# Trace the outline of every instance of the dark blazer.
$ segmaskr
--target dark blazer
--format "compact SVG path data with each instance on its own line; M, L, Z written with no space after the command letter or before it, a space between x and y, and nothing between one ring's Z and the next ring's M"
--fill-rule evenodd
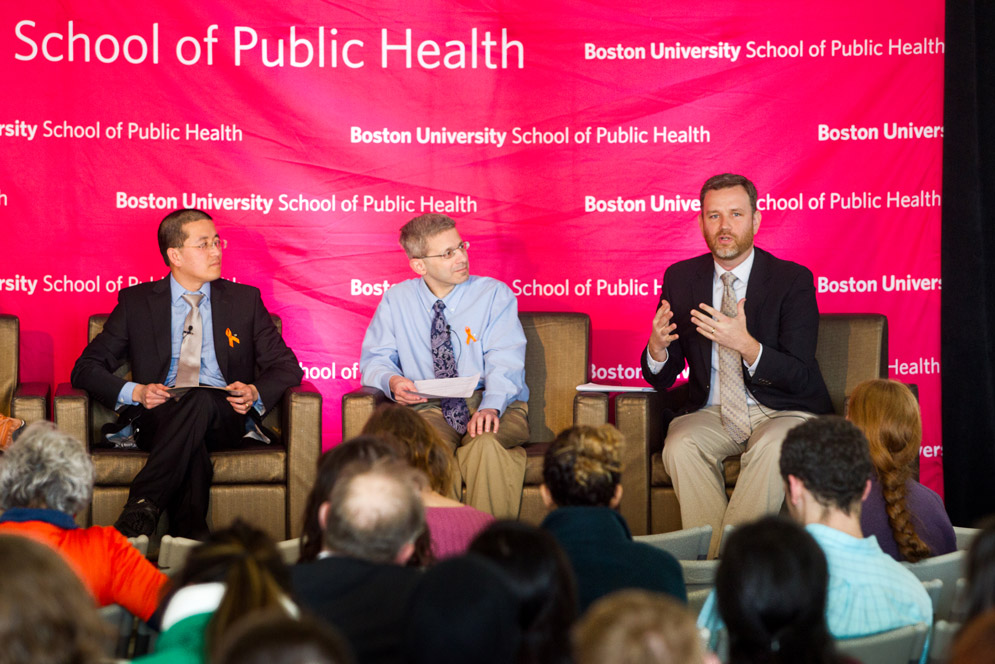
M352 647L357 661L363 664L379 662L390 663L403 661L402 638L411 613L415 609L411 606L412 596L423 576L421 569L390 564L375 563L346 556L336 555L295 565L291 569L294 593L301 606L340 630Z
M130 363L133 381L143 384L162 382L166 379L171 359L171 311L169 277L154 282L141 284L121 290L117 304L107 320L102 332L91 341L75 364L71 376L72 385L87 392L110 409L115 409L118 395L127 380L113 374L125 361ZM211 300L214 344L221 373L229 383L238 381L255 385L267 411L279 402L287 388L299 385L304 374L296 357L283 341L262 301L258 288L219 279L211 282ZM121 419L132 419L141 405L125 410ZM237 336L238 342L230 341L226 330Z
M744 380L748 390L760 404L775 410L800 410L818 414L832 413L832 404L815 357L819 320L813 276L810 270L796 263L779 259L764 250L754 247L755 257L747 288L745 310L748 332L763 345L762 357L753 376L743 367ZM707 401L711 371L711 342L698 333L691 319L690 310L699 308L700 303L712 304L714 260L710 253L672 265L665 272L661 297L670 303L678 337L668 348L669 358L659 374L653 375L649 369L644 346L641 360L644 378L659 391L669 388L687 364L689 368L689 396L684 412L700 409Z

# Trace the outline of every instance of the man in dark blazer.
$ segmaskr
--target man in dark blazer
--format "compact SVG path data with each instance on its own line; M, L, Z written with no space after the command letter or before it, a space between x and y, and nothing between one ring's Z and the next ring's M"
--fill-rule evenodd
M148 461L133 481L126 507L115 525L126 537L153 533L162 510L168 510L172 534L198 538L207 532L206 515L213 470L208 451L238 446L245 435L265 440L260 424L263 413L281 400L286 389L300 384L303 373L293 352L285 344L255 288L220 279L223 245L210 216L200 210L179 210L168 215L158 227L159 248L171 275L161 280L124 289L102 332L89 343L72 371L71 383L119 414L119 438L133 437L135 445L149 452ZM193 346L192 368L185 372L190 384L224 389L195 388L175 397L168 392L184 369L180 350L188 359L187 346ZM131 365L131 381L113 373L126 361ZM187 336L202 342L182 345ZM196 328L190 321L197 314Z
M832 405L815 357L819 318L812 271L754 247L753 239L761 221L755 185L742 175L722 174L709 179L701 189L699 223L710 253L672 265L665 273L660 301L642 361L644 378L660 391L669 388L688 364L689 396L682 415L670 422L662 457L680 503L684 528L710 524L713 529L711 556L717 552L723 527L752 521L766 513L779 512L784 496L778 468L780 444L788 430L813 414L831 413ZM733 496L727 501L722 466L724 458L741 454L741 471Z
M418 473L403 461L383 459L375 462L355 461L344 468L319 511L318 518L322 528L322 551L316 560L297 564L292 569L293 588L301 606L340 630L352 647L357 661L365 663L404 661L404 655L401 638L413 611L412 597L422 577L422 570L406 565L415 551L415 541L426 528Z

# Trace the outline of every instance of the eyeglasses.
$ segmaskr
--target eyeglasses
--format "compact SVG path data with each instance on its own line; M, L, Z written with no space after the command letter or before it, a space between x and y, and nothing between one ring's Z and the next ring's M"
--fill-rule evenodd
M220 238L216 238L212 241L208 241L206 240L197 245L181 245L181 248L189 248L204 252L214 249L223 250L227 248L227 241Z
M470 245L469 241L463 241L454 248L447 249L447 250L440 254L434 255L427 255L416 258L422 259L440 257L446 260L452 259L458 251L466 254Z

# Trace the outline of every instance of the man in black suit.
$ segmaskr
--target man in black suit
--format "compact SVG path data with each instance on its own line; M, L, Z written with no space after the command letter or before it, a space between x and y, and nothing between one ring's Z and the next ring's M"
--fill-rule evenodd
M338 477L327 500L319 507L319 522L322 527L322 552L316 560L296 565L291 569L294 591L302 606L340 630L352 646L358 662L403 662L402 636L411 614L411 599L422 577L421 569L404 566L414 553L415 541L425 529L424 510L419 487L424 478L402 461L384 459L376 462L357 461L347 466Z
M244 436L266 439L260 426L261 416L281 399L286 389L300 384L303 373L293 352L285 344L255 288L220 279L223 244L209 215L199 210L177 210L163 219L158 230L158 246L171 275L161 280L123 289L102 331L86 348L72 371L71 383L120 414L118 438L132 436L136 445L150 453L147 462L132 483L128 503L115 525L126 537L153 533L162 510L168 510L172 534L198 538L207 532L206 515L213 470L208 451L237 446ZM178 382L226 389L194 388L175 398L168 390ZM131 382L113 373L125 360L131 364Z
M682 415L670 422L662 457L680 503L683 527L712 525L711 557L717 552L723 526L748 522L780 509L784 496L778 468L780 444L788 430L813 414L831 413L832 405L815 357L819 318L812 273L806 268L754 247L753 239L761 221L755 185L742 175L724 174L711 177L701 189L699 223L710 253L672 265L665 273L660 300L642 362L644 378L660 391L669 388L688 363L689 396ZM740 474L733 496L727 501L722 466L724 458L742 453Z

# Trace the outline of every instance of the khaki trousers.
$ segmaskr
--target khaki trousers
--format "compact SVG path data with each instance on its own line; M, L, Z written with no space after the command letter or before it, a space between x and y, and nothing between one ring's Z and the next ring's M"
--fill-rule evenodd
M456 461L453 468L453 497L460 500L461 486L466 485L465 503L500 519L518 519L526 464L526 454L521 445L529 440L527 402L516 401L509 405L500 419L497 433L486 432L472 438L467 434L461 436L445 421L438 399L414 406L421 416L436 430L454 453ZM478 391L466 401L472 416L482 400L482 392Z
M713 530L709 558L717 556L724 526L751 522L765 515L779 512L784 499L783 484L779 468L781 442L789 430L814 415L801 411L774 411L758 405L749 405L749 411L753 432L745 444L733 443L722 426L719 406L707 407L674 419L670 425L663 449L663 464L671 478L680 506L683 528L711 525ZM741 454L741 471L731 498L727 499L723 469L724 458Z

